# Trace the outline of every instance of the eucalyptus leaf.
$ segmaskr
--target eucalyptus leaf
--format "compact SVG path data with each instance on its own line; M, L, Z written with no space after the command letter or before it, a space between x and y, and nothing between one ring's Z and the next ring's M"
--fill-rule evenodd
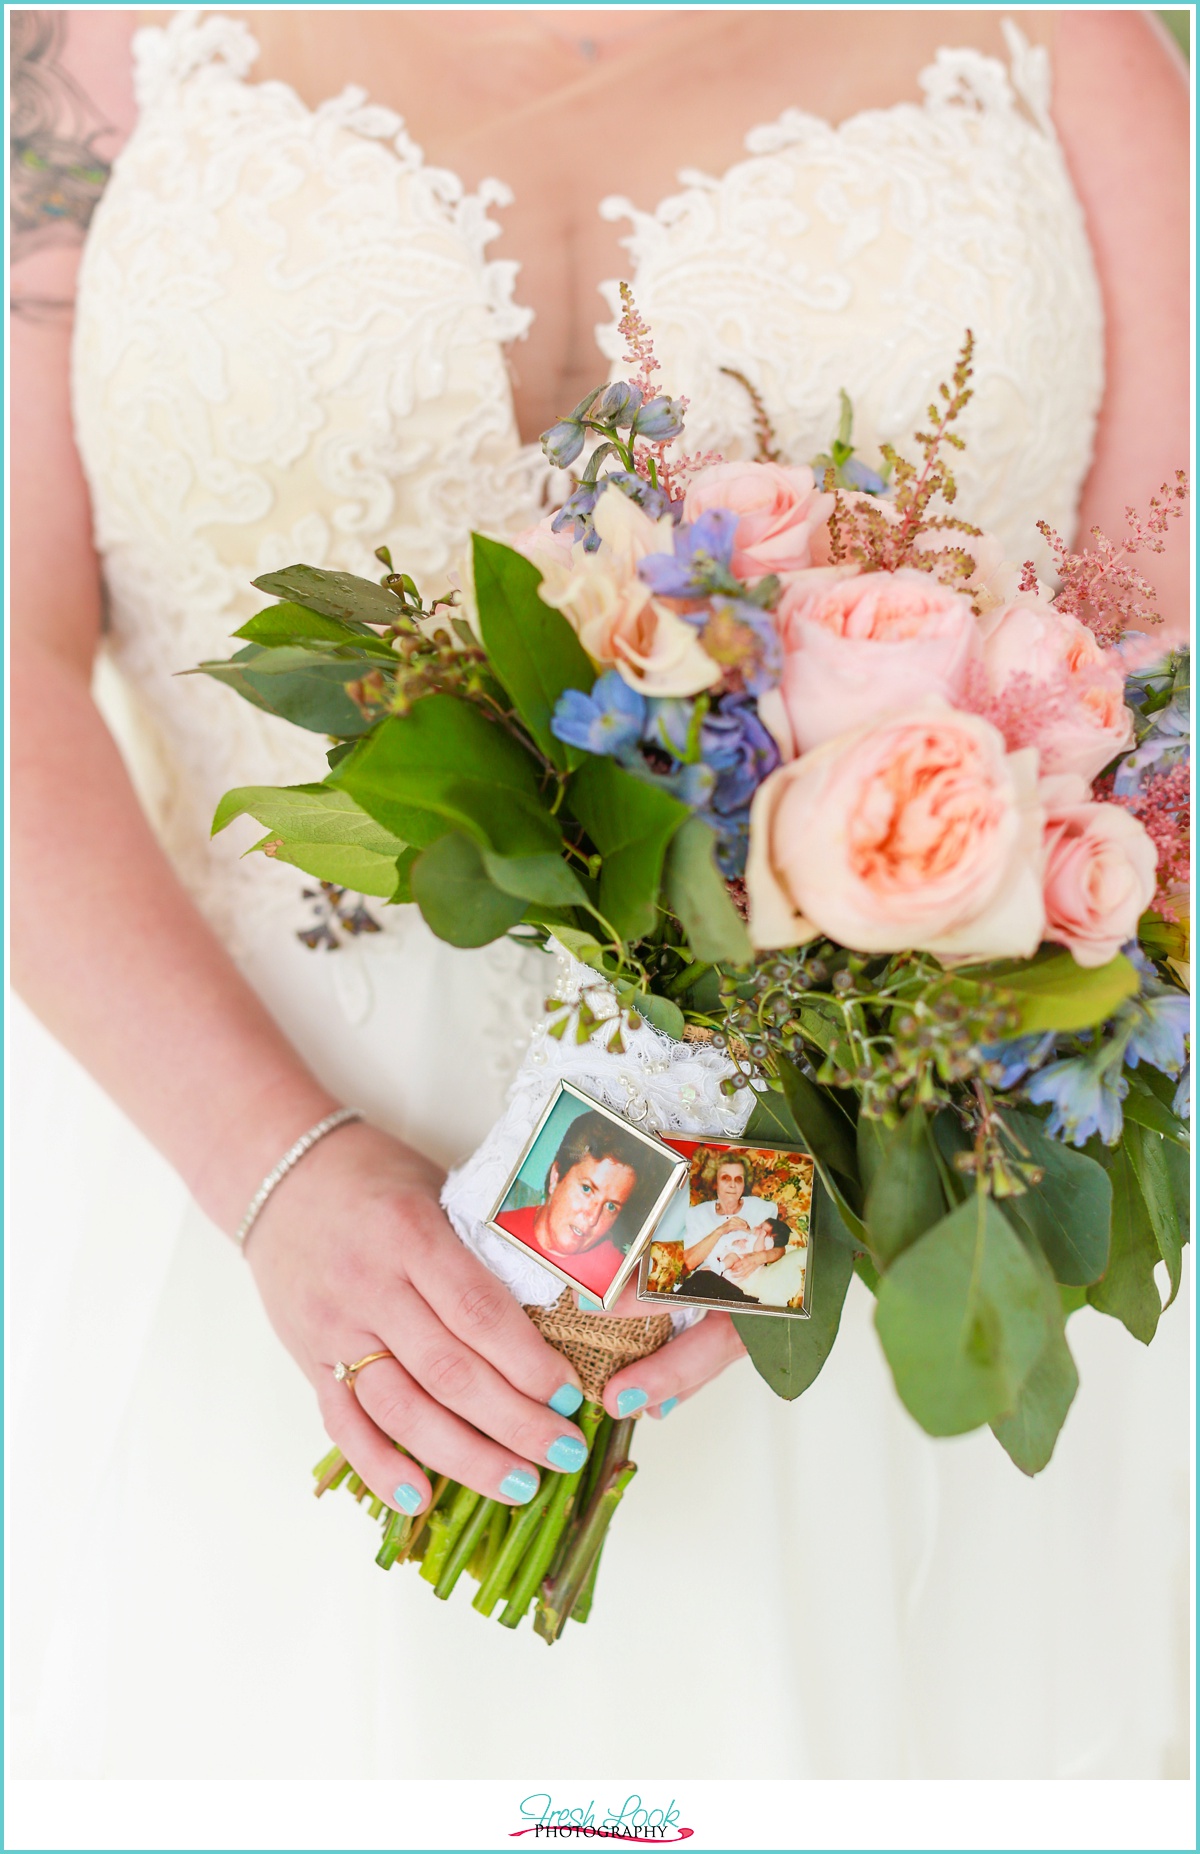
M1122 953L1100 967L1079 967L1068 951L1043 952L1028 962L998 962L990 966L964 969L961 976L997 986L1019 1014L1013 1036L1051 1031L1068 1031L1092 1028L1110 1018L1124 1001L1137 993L1140 981L1135 969Z
M837 1337L843 1305L853 1268L851 1247L831 1233L828 1225L837 1212L817 1179L814 1194L810 1263L812 1274L809 1318L732 1313L733 1323L758 1373L779 1396L792 1401L810 1386L821 1370Z
M283 838L316 844L357 846L394 859L406 848L405 843L385 829L356 803L349 793L329 784L319 783L286 787L252 786L236 788L224 794L213 817L212 834L217 834L239 816L250 815L271 832Z
M235 632L235 636L257 644L272 646L291 644L333 644L355 649L395 665L396 658L390 644L364 625L351 624L320 614L294 602L284 601L264 609Z
M441 939L460 947L477 947L499 938L519 921L524 911L524 902L497 889L488 878L478 846L470 837L450 831L424 850L411 867L412 894L431 930Z
M1078 1387L1078 1374L1064 1332L1064 1310L1047 1260L1036 1250L1031 1254L1040 1275L1046 1334L1042 1348L1021 1386L1013 1411L990 1424L994 1435L1019 1469L1031 1478L1047 1466Z
M743 1134L744 1140L767 1145L778 1144L804 1150L804 1143L784 1095L776 1089L766 1088L756 1092L755 1102Z
M829 1188L852 1200L851 1209L859 1202L860 1188L857 1166L855 1128L826 1090L803 1074L793 1063L780 1058L779 1072L788 1106L802 1137L817 1163L824 1169L837 1175L841 1182Z
M517 742L466 701L439 692L416 702L407 716L388 719L329 775L331 783L347 791L390 831L423 848L450 829L471 837L481 846L508 857L560 852L562 835L540 796L533 761Z
M1166 1265L1171 1287L1167 1307L1176 1298L1181 1282L1183 1236L1170 1174L1167 1167L1165 1142L1158 1133L1136 1124L1125 1128L1124 1142L1162 1259Z
M584 753L563 743L551 732L550 723L558 698L567 688L590 692L597 673L570 624L561 613L542 602L537 591L542 575L531 562L511 548L476 533L473 537L474 584L482 640L492 668L539 748L558 768L573 768L583 763Z
M695 959L707 962L739 966L752 964L753 954L747 929L730 896L715 859L716 840L713 832L699 817L691 816L681 825L670 841L665 864L665 887L668 900L683 927Z
M1171 1107L1134 1072L1129 1075L1130 1089L1123 1106L1124 1119L1165 1137L1190 1152L1190 1128L1188 1123L1177 1116ZM1170 1084L1173 1092L1175 1085L1173 1079Z
M1087 1288L1088 1300L1096 1309L1119 1320L1135 1338L1148 1345L1153 1338L1162 1309L1154 1271L1160 1259L1159 1246L1130 1156L1124 1144L1111 1149L1099 1147L1096 1154L1107 1170L1112 1188L1112 1237L1108 1267L1100 1280Z
M273 860L293 866L323 882L329 882L352 891L388 900L393 899L398 883L397 859L383 856L357 845L281 839L271 833L253 847L264 852Z
M483 851L483 862L487 875L494 885L505 893L548 906L587 906L587 896L580 881L561 856L550 853L520 856L503 856L491 851Z
M360 622L376 625L394 625L401 614L400 602L391 592L376 582L351 574L297 564L258 577L252 582L258 589L284 600L293 601L320 615L347 623Z
M345 683L361 679L370 663L366 655L356 657L299 646L262 646L250 644L226 661L205 662L185 674L202 673L231 687L254 705L308 730L343 739L358 738L374 726L346 694Z
M659 894L666 851L671 838L689 816L688 808L667 792L620 769L608 758L589 757L570 782L570 807L602 857L598 909L625 943L651 935L659 919Z
M884 1271L906 1249L945 1216L947 1207L926 1113L920 1105L914 1106L896 1127L884 1131L866 1194L863 1219L867 1227L873 1259ZM860 1116L860 1152L862 1146Z
M1023 1194L1004 1201L1007 1216L1020 1223L1040 1245L1058 1282L1084 1287L1099 1280L1108 1264L1112 1218L1112 1188L1106 1171L1096 1160L1045 1134L1042 1122L1034 1115L1006 1108L1002 1118L1030 1160L1043 1170L1043 1179Z
M633 1000L633 1007L661 1032L677 1041L681 1039L685 1025L685 1019L679 1007L670 1000L656 994L637 992Z
M977 1192L903 1252L880 1279L875 1324L903 1403L920 1425L931 1435L961 1434L1014 1411L1021 1387L1045 1343L1045 1319L1039 1274L1025 1247L990 1197Z

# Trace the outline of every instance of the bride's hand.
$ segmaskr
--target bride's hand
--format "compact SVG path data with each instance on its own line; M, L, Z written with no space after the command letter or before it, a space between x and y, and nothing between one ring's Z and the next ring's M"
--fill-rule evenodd
M416 1512L429 1505L430 1483L417 1461L486 1495L517 1506L534 1497L541 1467L574 1469L585 1459L580 1431L549 1408L578 1409L581 1398L576 1371L539 1334L511 1295L456 1238L438 1204L439 1175L432 1165L391 1137L367 1125L353 1125L322 1141L276 1190L247 1239L246 1254L273 1326L314 1386L327 1433L376 1497L397 1509ZM367 1366L351 1388L333 1377L332 1366L387 1349L393 1356Z
M745 1348L728 1314L710 1309L702 1320L675 1337L657 1351L614 1374L604 1389L603 1407L615 1418L646 1413L659 1417L692 1395L745 1354ZM645 1304L637 1301L635 1285L632 1281L612 1310L613 1317L635 1317L646 1312Z

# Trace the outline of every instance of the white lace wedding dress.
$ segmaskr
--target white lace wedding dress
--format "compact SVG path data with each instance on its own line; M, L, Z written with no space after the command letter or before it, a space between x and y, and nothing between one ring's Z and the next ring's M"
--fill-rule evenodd
M641 1473L608 1547L594 1617L552 1652L373 1564L374 1528L345 1498L313 1504L308 1469L325 1445L310 1391L269 1331L244 1265L120 1116L30 1021L18 1015L13 1272L13 1771L41 1777L600 1776L655 1769L676 1777L1141 1776L1179 1774L1186 1729L1187 1319L1175 1309L1148 1355L1114 1324L1086 1311L1071 1322L1082 1387L1049 1472L1026 1482L987 1434L937 1444L919 1432L895 1399L857 1280L830 1365L797 1406L782 1405L744 1364L637 1439ZM434 590L470 524L512 530L535 516L545 470L516 436L502 347L527 329L511 266L486 260L499 183L473 194L424 162L395 115L352 90L311 112L282 84L255 84L249 34L223 17L181 16L137 38L141 117L94 219L80 280L73 391L112 614L102 693L163 838L193 893L307 1058L338 1095L450 1163L492 1124L546 985L537 958L505 944L468 955L439 946L405 909L378 935L320 955L301 946L300 878L207 833L215 801L229 785L319 777L322 744L258 713L209 680L177 673L230 652L229 633L263 603L250 578L295 559L374 574L377 543ZM632 212L631 272L673 390L690 394L692 440L744 455L750 404L725 366L755 382L793 459L826 447L846 387L862 444L909 435L970 325L978 346L961 504L1025 558L1037 515L1071 529L1102 387L1102 313L1084 229L1049 119L1046 59L1012 37L1012 69L973 52L943 51L922 78L925 103L862 114L836 129L797 110L747 136L748 157L718 180L690 172L654 214Z

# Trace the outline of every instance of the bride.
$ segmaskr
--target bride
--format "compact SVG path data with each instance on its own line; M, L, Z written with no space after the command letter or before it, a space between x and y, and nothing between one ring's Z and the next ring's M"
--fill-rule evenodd
M1147 14L946 12L389 10L231 14L14 14L13 962L33 1018L17 1018L13 1502L15 1773L27 1777L442 1777L664 1769L680 1777L1167 1776L1185 1768L1187 1428L1184 1315L1172 1313L1152 1354L1090 1310L1071 1325L1083 1386L1048 1474L1024 1483L987 1434L934 1444L904 1416L881 1364L857 1282L829 1368L795 1408L764 1391L718 1313L611 1382L671 1421L638 1427L643 1474L609 1548L594 1619L549 1658L403 1573L378 1576L372 1529L348 1501L310 1502L322 1424L383 1501L420 1506L429 1485L391 1446L518 1504L575 1430L576 1375L452 1235L438 1207L439 1167L465 1155L495 1118L546 981L537 956L510 946L455 953L404 909L367 935L268 863L207 839L214 802L229 785L320 777L320 751L189 670L262 604L249 580L295 559L374 575L377 544L434 591L471 524L510 532L536 519L548 482L535 438L618 359L607 279L630 276L673 391L691 395L690 440L738 456L752 443L751 381L792 461L826 448L845 386L861 450L910 434L970 324L979 365L961 479L963 507L1027 558L1036 518L1113 530L1187 457L1187 98L1182 66ZM284 1152L345 1103L362 1110L298 1160L255 1221L242 1262L229 1238ZM1187 568L1180 550L1153 563L1168 621L1185 623ZM716 1669L732 1731L696 1730ZM351 1392L330 1366L386 1350Z

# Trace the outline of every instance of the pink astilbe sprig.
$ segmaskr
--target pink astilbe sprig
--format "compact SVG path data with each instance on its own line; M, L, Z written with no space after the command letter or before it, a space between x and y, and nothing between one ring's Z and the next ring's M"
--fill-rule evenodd
M1052 552L1061 586L1055 598L1055 607L1077 617L1092 630L1100 643L1111 646L1123 631L1161 622L1155 591L1132 563L1133 556L1141 552L1162 553L1170 521L1181 517L1188 492L1187 472L1177 470L1174 485L1167 482L1150 502L1148 515L1143 519L1132 506L1125 509L1129 533L1116 544L1097 527L1090 529L1095 548L1087 553L1071 553L1060 535L1043 520L1036 524ZM1025 562L1020 589L1029 590L1036 586L1036 572L1032 562Z
M1185 764L1179 764L1167 770L1148 774L1139 792L1122 795L1114 793L1112 774L1107 774L1094 785L1096 799L1122 806L1140 821L1158 851L1157 875L1158 884L1153 907L1161 917L1172 922L1178 918L1173 898L1179 891L1188 889L1190 878L1189 767Z
M977 662L969 666L958 705L987 721L1001 733L1010 753L1038 743L1048 728L1068 718L1078 699L1065 672L1052 679L1038 678L1024 671L1011 675L998 691L992 689L985 667Z
M632 449L635 473L661 488L674 501L680 501L690 479L709 465L725 461L719 452L709 451L668 456L669 444L637 441ZM633 370L628 380L639 389L645 402L653 398L662 390L654 378L662 371L654 350L652 333L636 306L631 287L627 282L621 282L618 290L623 310L617 328L625 343L622 364ZM685 413L689 403L685 395L678 400Z

